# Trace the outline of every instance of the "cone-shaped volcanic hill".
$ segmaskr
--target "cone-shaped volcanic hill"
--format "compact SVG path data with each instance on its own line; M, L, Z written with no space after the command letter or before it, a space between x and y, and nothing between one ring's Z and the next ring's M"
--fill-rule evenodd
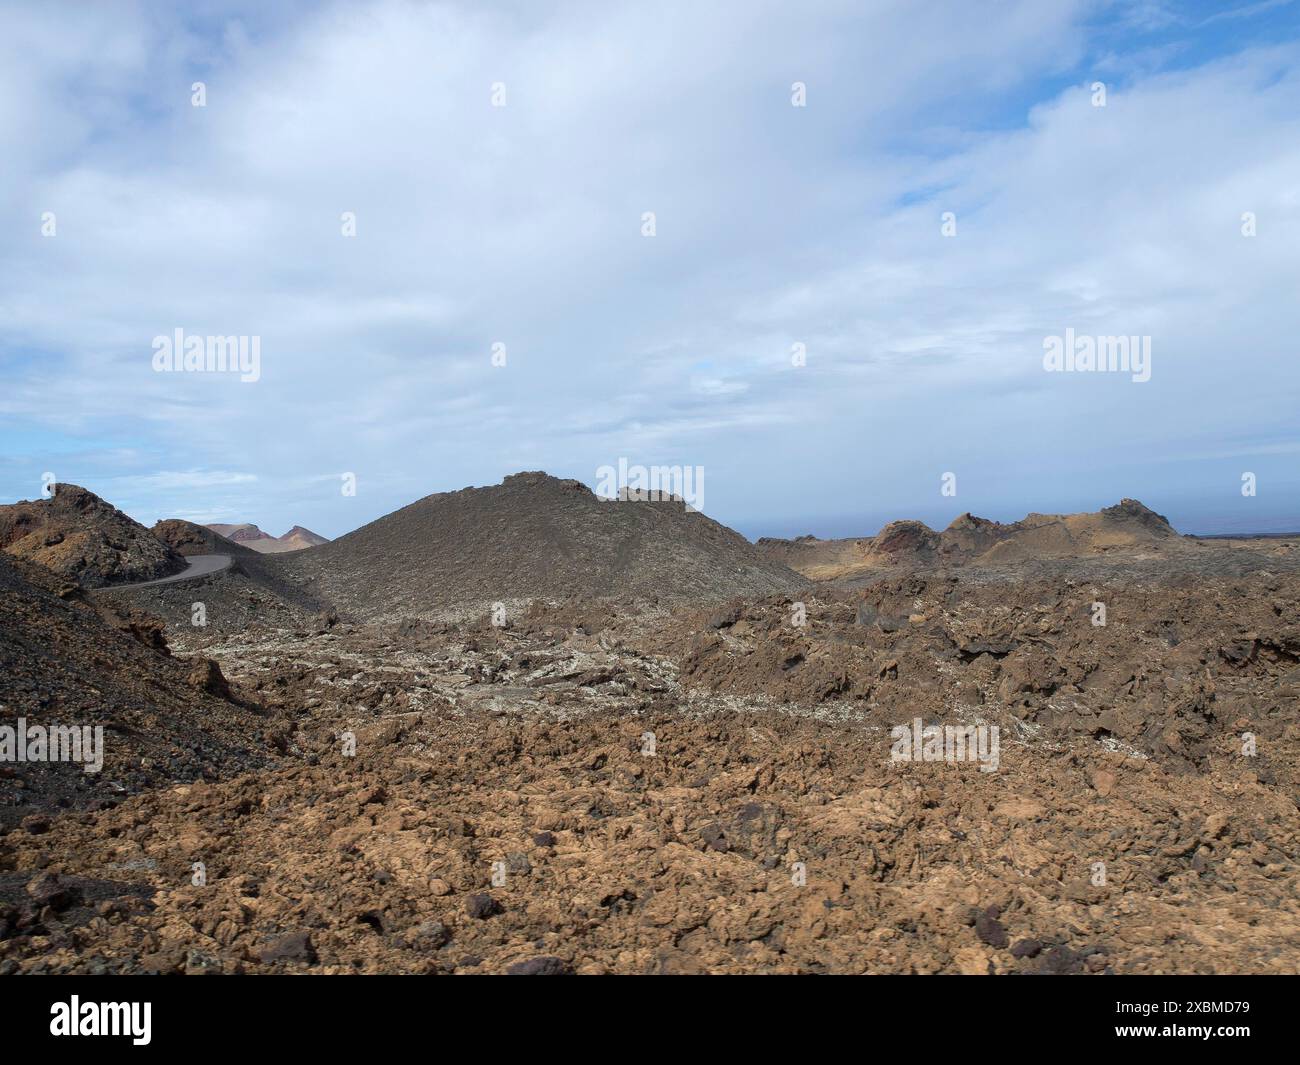
M558 479L539 471L510 475L499 485L431 495L329 543L276 561L286 575L306 584L314 594L362 618L464 614L488 609L490 604L575 596L670 603L702 602L793 591L806 586L806 581L782 563L763 559L745 537L674 500L601 499L579 481Z

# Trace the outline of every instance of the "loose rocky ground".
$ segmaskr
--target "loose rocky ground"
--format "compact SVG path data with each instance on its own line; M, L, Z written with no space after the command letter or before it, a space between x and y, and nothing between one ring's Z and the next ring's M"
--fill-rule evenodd
M20 719L28 726L103 727L103 769L89 774L77 761L19 762L9 750L0 761L0 831L33 817L42 823L59 811L114 804L128 795L180 779L214 779L271 763L278 754L276 745L286 726L271 719L262 706L229 686L216 664L201 655L171 655L159 619L131 609L112 610L64 579L35 564L0 556L0 728L17 731Z
M149 792L112 810L61 819L44 835L12 834L6 842L9 938L0 943L3 971L675 973L1295 972L1300 965L1296 808L1291 798L1260 782L1244 760L1224 760L1202 775L1170 774L1157 763L1095 748L1014 748L994 775L971 766L891 765L882 733L770 712L697 717L662 711L635 717L606 713L564 720L426 714L400 723L400 732L359 736L355 758L321 747L294 766L216 784L198 783ZM193 883L194 862L205 863L206 884ZM647 731L655 734L655 754L644 754Z
M0 838L0 970L8 972L830 972L1001 973L1300 972L1300 631L1300 577L1290 555L1224 548L1189 552L1184 566L1125 559L885 576L854 587L826 587L700 609L573 599L511 612L503 628L487 617L366 624L303 613L285 625L169 629L172 658L214 658L235 687L283 732L268 768L211 781L185 771L101 809L69 811ZM918 717L927 723L999 726L1000 766L891 761L891 728ZM1106 603L1106 626L1093 625L1093 602Z
M1296 540L1206 542L1182 538L1140 504L1000 526L965 516L940 535L901 522L870 541L768 543L768 560L734 533L672 503L599 502L577 483L526 473L493 488L430 497L331 544L286 556L259 556L191 522L163 521L150 534L91 495L59 490L71 526L41 533L25 503L5 511L13 542L70 549L35 561L0 555L0 731L15 722L105 725L106 751L100 774L73 764L0 764L0 972L1033 973L1300 972L1300 552ZM938 724L998 743L996 760L898 761L898 737ZM87 589L186 554L230 554L229 569L168 585Z

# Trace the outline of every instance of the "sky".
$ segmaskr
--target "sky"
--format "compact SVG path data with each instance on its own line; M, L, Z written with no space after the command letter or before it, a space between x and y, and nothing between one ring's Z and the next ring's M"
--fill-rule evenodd
M0 503L40 497L44 479L85 485L140 521L254 522L276 536L297 523L333 538L423 496L539 469L595 486L606 464L681 465L703 470L702 510L748 535L871 535L890 519L918 518L940 529L963 511L1000 520L1093 509L1136 497L1190 533L1300 530L1300 2L893 2L419 3L415 2L0 4ZM154 338L255 337L257 380L228 372L158 371ZM1045 367L1049 337L1146 337L1150 374Z

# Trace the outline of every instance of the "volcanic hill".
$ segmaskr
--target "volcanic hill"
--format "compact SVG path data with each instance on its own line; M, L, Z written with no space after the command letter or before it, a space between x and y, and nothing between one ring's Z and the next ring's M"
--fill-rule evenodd
M0 506L0 546L10 555L38 562L57 574L76 581L87 588L146 581L176 574L186 567L181 555L150 533L150 531L87 489L71 484L57 484L52 498Z
M810 535L791 539L762 538L756 547L765 558L785 564L813 580L834 580L890 567L979 566L1052 559L1082 559L1117 552L1136 558L1184 548L1186 542L1165 519L1136 500L1128 499L1098 512L1062 515L1033 513L1009 525L963 513L940 533L916 520L890 522L874 537L822 540Z
M183 519L165 519L158 522L150 529L153 535L184 557L208 554L228 554L234 557L255 557L258 553L244 543L229 539L210 526L202 526Z
M249 523L236 524L209 524L206 528L228 540L241 544L259 553L279 553L299 550L329 542L326 538L299 525L295 525L281 537L274 537L260 529L257 525Z
M674 500L602 500L579 481L558 479L539 471L508 475L500 485L431 495L327 544L276 561L285 575L303 582L316 596L363 618L462 613L485 610L492 604L581 597L671 603L712 601L798 590L807 583L781 562L762 558L745 537Z

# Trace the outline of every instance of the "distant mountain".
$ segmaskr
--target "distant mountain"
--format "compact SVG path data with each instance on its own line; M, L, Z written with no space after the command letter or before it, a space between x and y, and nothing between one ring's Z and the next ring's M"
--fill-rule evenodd
M279 538L271 536L252 523L237 524L210 524L204 527L235 543L243 545L260 553L278 553L299 550L328 543L328 539L297 525Z
M152 534L183 556L210 554L227 554L238 557L250 557L259 554L246 544L228 538L219 533L212 527L199 525L182 519L166 519L158 522L152 527Z
M318 546L329 542L328 539L301 526L296 525L279 538L279 543L286 545L284 550L297 550L308 547Z
M602 500L579 481L558 479L539 471L510 475L501 484L431 495L314 550L276 560L286 575L303 582L315 594L364 618L487 609L490 603L577 596L670 603L716 601L743 595L763 595L798 590L807 582L783 564L762 558L745 537L674 500Z
M1125 499L1098 512L1061 515L1032 513L1009 525L963 513L940 533L915 520L892 521L873 537L824 540L809 535L792 540L761 538L756 547L764 557L784 563L813 580L830 580L887 567L913 567L979 565L1043 559L1083 558L1111 553L1150 554L1183 547L1184 541L1167 520L1134 499Z

